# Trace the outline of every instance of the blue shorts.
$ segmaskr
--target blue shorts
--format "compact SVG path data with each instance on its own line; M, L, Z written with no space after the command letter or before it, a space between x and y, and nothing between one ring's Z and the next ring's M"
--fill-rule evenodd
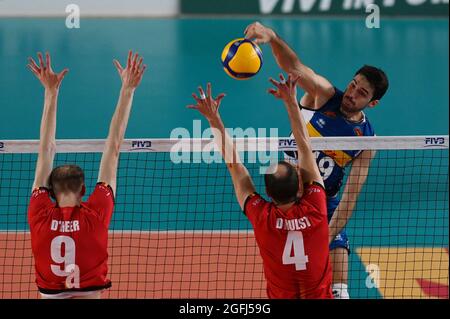
M343 248L347 250L348 254L350 254L350 249L348 237L344 228L335 238L331 243L329 247L330 251L335 249L338 248ZM335 210L339 204L340 200L337 196L335 197L327 197L328 223L331 219Z

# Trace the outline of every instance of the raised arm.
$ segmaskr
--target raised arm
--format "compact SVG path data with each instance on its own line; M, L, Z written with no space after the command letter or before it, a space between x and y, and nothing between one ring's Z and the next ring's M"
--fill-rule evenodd
M44 96L44 106L41 120L40 131L40 139L37 163L36 165L35 178L33 184L32 189L43 186L48 187L48 179L53 167L53 162L56 149L56 142L55 138L56 124L57 100L61 83L64 77L67 73L69 69L65 69L59 73L55 73L52 69L51 58L47 51L45 62L41 53L38 53L39 65L30 57L28 67L31 71L39 80L45 89Z
M351 170L347 180L345 188L340 202L334 213L332 218L329 223L329 242L331 243L334 239L346 225L351 216L357 200L368 174L370 163L375 155L375 151L368 150L363 152L356 158L353 161Z
M307 106L313 109L317 109L324 105L334 94L335 90L332 84L325 78L317 74L309 67L303 64L297 55L284 40L271 29L257 22L255 22L247 27L244 32L247 39L254 39L254 43L270 43L276 61L280 68L286 72L299 77L297 83L306 93L301 102L303 106Z
M243 211L246 198L255 191L252 179L247 169L241 162L239 155L231 138L225 129L223 122L218 111L222 100L225 94L220 94L215 98L212 97L211 88L211 84L207 83L207 92L206 96L201 86L198 88L200 93L200 99L194 92L192 95L196 102L196 104L186 106L189 108L196 109L208 120L214 136L214 140L220 151L226 163L228 169L232 178L233 183L238 202Z
M98 182L103 182L110 185L115 195L116 191L116 180L120 146L123 141L128 121L135 89L137 88L141 81L147 65L142 65L143 59L136 53L133 58L133 53L130 51L128 55L127 63L124 69L117 60L113 61L121 78L122 84L118 101L114 114L112 118L107 139L105 144L105 148L101 159Z
M277 88L275 89L272 88L268 91L277 98L283 100L288 113L289 118L293 134L297 145L298 153L298 158L300 165L300 172L303 183L314 182L319 182L323 187L323 181L312 152L312 148L310 143L310 139L305 122L301 114L297 104L296 87L296 83L298 80L298 75L296 76L289 74L287 82L281 73L280 74L280 82L270 78L270 82Z

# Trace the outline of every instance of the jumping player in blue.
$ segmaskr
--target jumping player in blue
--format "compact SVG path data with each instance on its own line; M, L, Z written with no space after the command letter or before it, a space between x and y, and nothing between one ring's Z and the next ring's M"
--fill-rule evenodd
M376 106L388 89L388 80L386 74L378 68L366 65L357 71L345 90L341 91L335 87L325 78L317 74L310 68L304 65L293 50L271 29L256 22L247 27L244 33L247 39L253 39L257 43L269 43L278 64L284 71L300 77L298 84L305 92L299 103L303 115L307 124L308 133L311 137L348 136L374 136L375 132L363 111L367 107L371 108ZM352 151L336 150L334 151L315 151L317 164L323 178L327 195L327 208L328 208L330 252L333 270L333 294L336 299L348 299L348 256L350 252L349 241L344 228L352 214L359 194L367 177L370 163L375 154L375 151ZM351 165L351 169L341 199L338 195L345 173L345 168ZM298 155L294 152L289 152L285 155L295 163Z

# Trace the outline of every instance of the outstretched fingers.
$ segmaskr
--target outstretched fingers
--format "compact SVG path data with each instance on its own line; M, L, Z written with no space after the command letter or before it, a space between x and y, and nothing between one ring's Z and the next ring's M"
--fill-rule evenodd
M40 68L39 67L36 63L33 58L29 57L28 59L29 63L29 66L30 64L33 68L34 69L39 72L40 72Z
M266 91L269 93L273 95L277 96L278 92L276 89L270 88Z
M273 79L274 78L269 78L269 80L272 84L278 88L280 88L281 84L281 83Z
M253 23L249 25L248 25L244 31L245 38L251 40L256 44L259 44L260 42L260 41L257 37L256 31L255 28L255 24Z
M61 71L58 75L58 80L61 81L63 80L66 75L69 71L69 69L65 68L65 69Z
M37 76L39 76L41 71L41 70L36 63L31 57L28 58L29 64L26 66Z
M43 57L41 53L42 52L38 52L38 57L40 64L41 70L45 71L46 67L46 64L44 62Z
M123 68L118 60L114 59L113 62L120 76L122 74Z
M200 100L205 100L206 98L205 92L204 91L202 87L200 86L199 85L198 90L200 94Z
M217 104L218 109L219 108L222 100L226 95L227 94L222 93L218 95L215 100Z
M132 54L133 54L131 50L130 50L128 54L127 61L126 69L127 68L131 68L131 64Z
M141 72L141 68L143 61L143 57L139 57L137 64L136 70L139 72Z
M46 59L46 64L49 71L52 71L51 62L51 58L49 53L47 52L45 53Z
M143 65L141 69L139 70L141 71L138 71L141 76L142 76L147 68L147 65Z
M207 98L212 98L212 89L211 84L209 81L207 84Z
M28 64L27 65L27 66L34 75L39 79L40 74L39 73L39 72L34 69L32 65Z
M196 100L197 103L201 103L201 98L200 98L194 93L192 93L192 97Z
M134 56L132 60L132 64L131 68L133 72L134 70L134 73L137 69L136 67L137 65L137 61L138 55L137 51L134 55Z

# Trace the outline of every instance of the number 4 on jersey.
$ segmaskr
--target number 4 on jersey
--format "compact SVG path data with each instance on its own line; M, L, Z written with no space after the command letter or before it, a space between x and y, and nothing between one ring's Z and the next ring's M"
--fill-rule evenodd
M283 264L287 265L291 264L295 264L296 270L306 270L306 264L308 261L308 256L305 254L303 236L300 231L289 231L288 234L286 243L284 249L282 259ZM293 255L291 255L292 249L293 247Z

